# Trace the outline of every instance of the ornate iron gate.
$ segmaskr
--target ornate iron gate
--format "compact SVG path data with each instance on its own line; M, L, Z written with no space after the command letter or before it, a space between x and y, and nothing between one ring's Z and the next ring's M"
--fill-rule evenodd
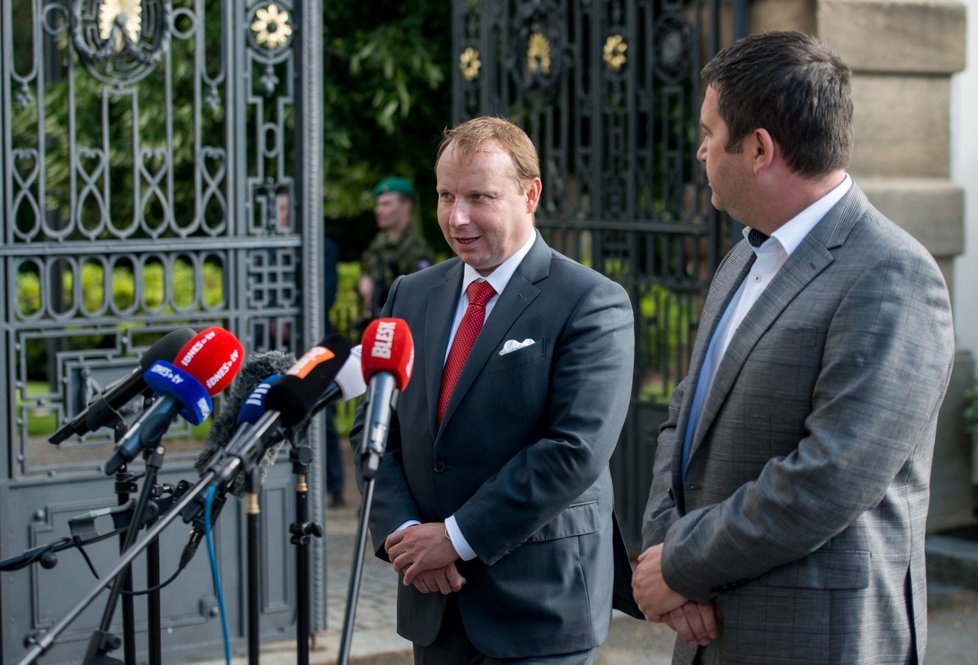
M321 93L322 85L321 8L316 0L3 0L0 18L2 87L0 289L4 295L1 380L8 398L0 413L0 432L7 444L0 462L0 559L68 535L68 518L116 502L112 483L98 468L111 455L113 440L106 429L53 447L46 438L84 407L93 393L135 368L138 357L163 334L176 328L221 325L237 335L248 352L275 349L302 351L322 331L321 275ZM244 579L242 515L226 508L217 533L233 638L242 638L244 586L261 583L263 636L287 640L294 618L293 557L287 527L294 514L292 476L287 464L278 464L267 479L262 498L264 566L262 580ZM26 635L52 626L95 584L79 553L68 550L52 570L35 566L0 576L3 662L21 657ZM221 637L205 554L200 554L163 595L163 647L171 661L182 653L220 653ZM204 434L184 424L169 431L162 483L196 478L192 466ZM78 662L102 610L98 600L65 630L43 662ZM323 542L313 538L312 628L321 628L325 619ZM163 578L174 570L188 530L179 528L161 538ZM106 572L119 556L114 538L87 549L96 569ZM145 652L147 618L143 601L135 601L139 648ZM318 497L322 464L311 465L310 496ZM145 568L135 560L134 588L146 588ZM310 501L311 519L322 523L321 502ZM321 423L314 422L309 438L321 439ZM118 610L113 632L120 635Z
M552 247L620 281L630 293L636 317L637 355L633 399L626 427L612 463L618 512L630 547L639 546L641 521L651 477L658 425L665 419L667 402L675 384L685 375L690 348L708 283L729 236L728 224L710 207L708 189L694 153L698 147L699 71L706 60L734 36L746 33L747 1L619 0L596 2L589 0L455 0L453 50L457 59L453 82L453 122L485 113L510 117L530 133L541 155L544 189L536 224Z

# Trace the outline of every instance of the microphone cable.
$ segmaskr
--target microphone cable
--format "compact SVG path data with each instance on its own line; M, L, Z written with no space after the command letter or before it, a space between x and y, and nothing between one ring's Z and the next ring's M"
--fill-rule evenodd
M220 577L215 547L213 541L212 535L211 512L216 491L215 485L211 484L208 489L205 500L204 522L206 540L211 566L214 589L219 609L224 645L226 665L231 665L231 647L225 602Z

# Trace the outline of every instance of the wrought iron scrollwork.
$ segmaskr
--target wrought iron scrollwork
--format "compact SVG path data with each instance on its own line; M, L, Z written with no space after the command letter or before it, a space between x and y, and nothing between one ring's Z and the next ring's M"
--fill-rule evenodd
M88 70L98 79L112 84L137 82L151 72L167 50L170 42L171 20L170 3L165 0L75 0L71 6L71 36L75 49Z
M692 36L692 28L679 14L665 14L655 24L652 42L655 53L655 73L663 81L670 83L677 83L690 77L690 55L693 51Z
M519 8L513 20L513 32L516 39L517 48L515 52L522 55L512 68L513 75L517 84L527 92L540 92L545 93L554 89L559 81L562 72L565 38L562 30L563 22L563 13L558 3L552 0L535 0Z

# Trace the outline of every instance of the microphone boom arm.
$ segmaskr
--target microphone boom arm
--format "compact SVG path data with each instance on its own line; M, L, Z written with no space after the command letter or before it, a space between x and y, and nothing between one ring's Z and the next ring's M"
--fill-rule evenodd
M154 541L167 526L181 515L184 508L207 489L215 477L213 471L208 471L199 478L198 482L179 499L168 512L147 531L144 538L126 550L113 568L98 581L93 589L76 604L66 615L47 631L34 636L32 646L25 656L19 661L19 665L29 665L33 663L51 647L57 637L92 603L102 590L112 583L150 543Z

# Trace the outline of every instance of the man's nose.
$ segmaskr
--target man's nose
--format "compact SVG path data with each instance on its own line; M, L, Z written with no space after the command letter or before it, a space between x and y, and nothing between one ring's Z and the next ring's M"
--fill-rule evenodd
M452 228L467 225L469 218L467 207L464 202L458 201L453 205L449 215L449 224Z

